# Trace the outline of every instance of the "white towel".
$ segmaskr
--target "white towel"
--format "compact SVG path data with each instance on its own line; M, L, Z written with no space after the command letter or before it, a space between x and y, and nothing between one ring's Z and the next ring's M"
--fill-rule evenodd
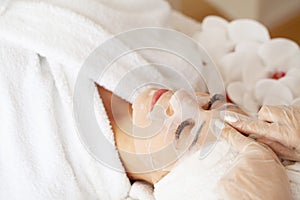
M191 200L206 199L212 200L223 199L218 194L217 185L219 180L226 174L227 170L231 167L234 160L238 154L234 149L230 148L229 144L224 140L222 140L217 142L214 148L206 158L201 158L200 156L202 149L196 152L185 160L177 165L175 168L154 186L154 195L156 199L169 199L176 200L187 199ZM300 200L300 162L285 167L289 179L292 196L294 200Z
M216 189L217 184L220 179L230 167L232 161L237 155L235 151L231 149L225 140L222 140L216 143L215 148L210 149L212 144L208 143L205 147L209 153L206 157L199 155L203 155L203 149L196 152L177 165L174 169L155 185L154 192L156 199L168 199L177 200L186 199L193 200L202 199L215 200L219 199L218 192Z
M27 1L12 1L0 17L0 69L1 73L0 96L1 102L0 151L0 180L4 183L0 187L0 199L126 199L130 195L134 198L153 198L151 188L145 184L139 183L130 190L130 183L125 173L115 171L97 162L86 150L81 143L78 137L72 111L72 99L74 86L78 71L87 56L102 42L117 32L146 25L151 26L162 26L169 27L168 20L172 20L171 10L164 1L153 2L148 0L146 6L139 2L136 9L142 11L136 14L131 10L123 11L110 1L97 2L92 0L62 1ZM113 134L100 99L95 105L98 109L98 121L104 134L111 139ZM125 73L128 67L149 62L139 55L132 54L122 60L120 64ZM132 25L132 17L138 17L140 21ZM114 83L107 81L105 87L112 88ZM181 23L189 19L181 17ZM119 16L115 19L110 19L110 16ZM106 10L107 6L116 11ZM157 72L158 76L163 78L163 75ZM126 9L133 9L128 5Z
M68 103L69 99L63 99L59 90L67 85L61 85L56 81L52 69L58 70L61 65L49 61L33 52L1 42L1 100L1 124L0 128L1 138L0 177L5 183L0 185L0 199L118 199L126 196L130 185L126 175L109 169L99 164L85 151L76 134L74 121ZM113 187L114 183L119 183L123 187Z
M286 166L287 175L288 175L290 182L292 193L292 195L295 200L299 200L300 198L300 162L298 162L292 165Z

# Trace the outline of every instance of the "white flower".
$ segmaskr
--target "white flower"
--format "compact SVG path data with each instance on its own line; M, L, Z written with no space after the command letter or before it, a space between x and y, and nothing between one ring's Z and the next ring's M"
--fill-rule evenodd
M265 104L272 105L288 105L295 104L300 105L300 50L297 44L290 40L281 38L277 38L264 43L255 45L247 43L241 43L236 46L236 51L223 57L223 61L227 62L232 69L237 68L241 71L241 76L238 80L234 80L227 84L227 92L230 99L234 102L242 106L251 112L257 112L260 106Z
M234 51L237 45L241 43L247 42L254 45L262 43L271 39L267 29L263 25L256 21L249 19L240 19L229 22L224 19L220 17L214 16L208 16L203 20L202 25L202 30L194 35L194 39L202 45L208 52L217 65L225 81L228 82L227 78L231 79L240 76L240 72L238 68L232 69L228 67L228 63L222 62L222 58L226 55Z
M299 46L295 43L287 39L280 38L271 40L267 29L261 24L253 20L245 19L236 20L229 22L220 17L210 16L204 19L202 23L202 30L194 36L194 39L202 45L208 52L217 65L224 79L229 98L234 102L244 107L249 113L253 112L256 113L261 105L269 104L270 105L289 105L293 104L300 105L300 53Z

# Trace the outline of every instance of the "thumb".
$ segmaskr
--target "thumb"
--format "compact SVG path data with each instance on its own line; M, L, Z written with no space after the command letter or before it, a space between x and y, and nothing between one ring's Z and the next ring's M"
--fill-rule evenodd
M288 115L287 116L288 108L289 107L283 106L277 106L263 105L258 113L258 119L261 120L269 122L280 122L282 123Z
M222 135L227 142L231 145L238 151L241 152L248 146L254 142L254 140L250 138L246 137L236 130L227 124L225 124L225 126L223 130L222 131Z

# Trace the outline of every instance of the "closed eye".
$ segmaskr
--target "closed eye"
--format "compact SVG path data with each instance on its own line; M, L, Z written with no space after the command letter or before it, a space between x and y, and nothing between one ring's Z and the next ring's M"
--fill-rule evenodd
M192 119L188 119L188 120L183 121L178 127L175 132L176 139L180 139L179 138L181 134L185 127L186 128L188 126L194 126L195 123L194 122Z

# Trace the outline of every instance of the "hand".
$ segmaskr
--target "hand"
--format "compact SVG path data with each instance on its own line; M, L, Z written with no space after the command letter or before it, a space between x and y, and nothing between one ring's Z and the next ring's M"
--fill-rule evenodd
M244 136L227 124L222 131L222 135L233 148L238 151L238 156L232 164L232 166L226 174L218 183L217 188L221 198L226 200L245 199L282 199L286 200L292 198L291 195L288 178L284 168L281 164L277 157L268 146L261 144L250 138Z
M286 106L263 106L258 114L258 119L252 119L235 113L229 112L225 112L224 120L239 131L249 135L254 135L258 137L257 140L266 144L271 147L274 152L280 157L286 159L296 161L300 161L300 107Z

